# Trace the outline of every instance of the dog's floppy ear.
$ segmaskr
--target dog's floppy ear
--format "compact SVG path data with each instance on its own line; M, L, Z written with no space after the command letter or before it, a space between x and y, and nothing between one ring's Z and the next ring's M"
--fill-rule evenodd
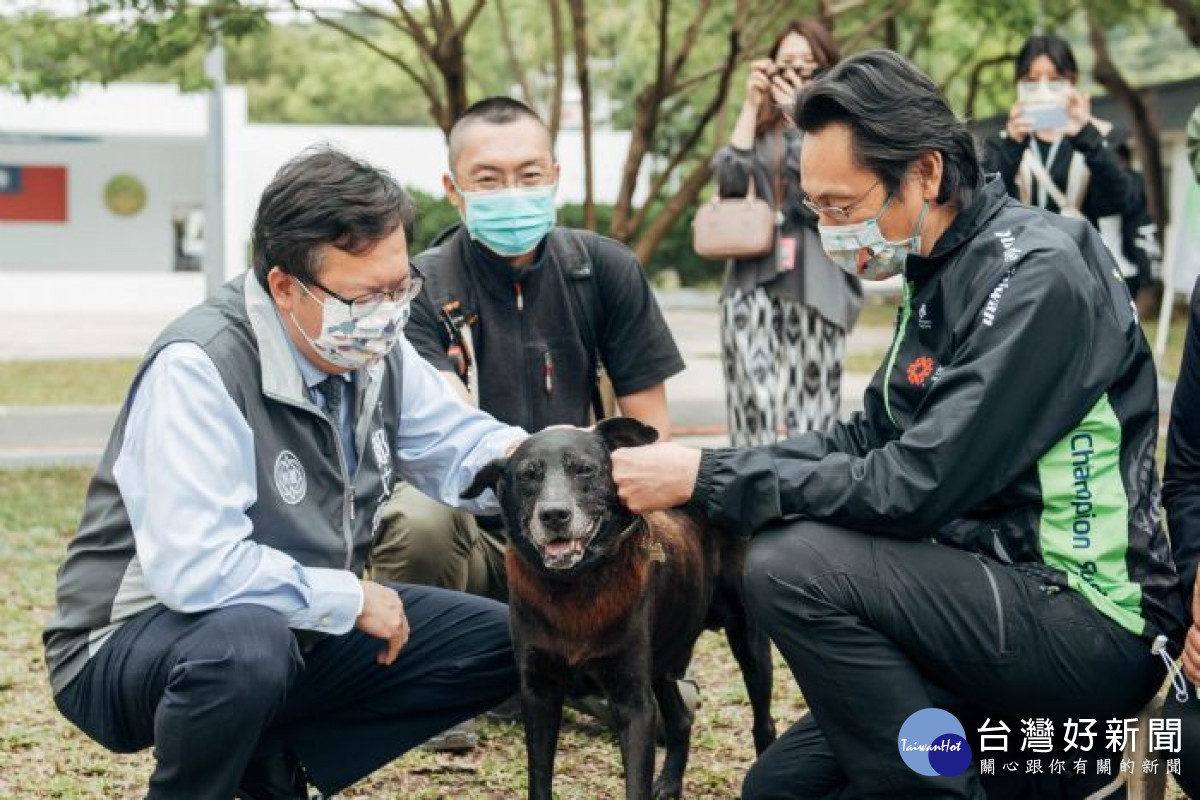
M460 498L465 499L472 499L478 496L488 489L496 489L507 468L508 458L499 458L493 460L478 471L469 487L461 493Z
M630 447L650 444L658 440L658 430L630 417L613 417L601 421L595 426L595 430L610 451L623 447Z

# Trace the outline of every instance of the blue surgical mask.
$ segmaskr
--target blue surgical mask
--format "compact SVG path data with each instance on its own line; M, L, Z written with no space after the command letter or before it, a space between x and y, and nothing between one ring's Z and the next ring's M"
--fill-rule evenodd
M886 239L880 230L878 223L895 196L890 194L881 211L874 217L859 223L833 226L819 225L818 229L824 250L833 261L846 272L867 280L883 280L903 272L909 252L919 250L921 241L920 230L929 207L928 200L924 204L910 239L893 242Z
M485 191L459 191L465 202L465 222L470 236L498 255L505 257L519 256L533 251L556 225L555 184L547 186L513 188Z

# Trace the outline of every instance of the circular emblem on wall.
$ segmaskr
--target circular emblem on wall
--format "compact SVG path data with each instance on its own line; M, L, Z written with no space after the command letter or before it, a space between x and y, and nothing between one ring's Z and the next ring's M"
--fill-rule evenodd
M133 216L141 212L146 204L147 194L145 186L138 178L126 173L117 175L110 179L104 189L104 201L107 208L114 214L120 216Z
M299 459L291 451L283 450L277 457L274 467L274 477L277 489L281 497L287 504L294 505L302 501L306 494L307 485L305 472Z

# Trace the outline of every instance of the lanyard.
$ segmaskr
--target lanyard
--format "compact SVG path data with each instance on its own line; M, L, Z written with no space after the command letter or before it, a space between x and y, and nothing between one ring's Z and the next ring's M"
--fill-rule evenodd
M1044 163L1042 161L1037 141L1036 135L1030 135L1030 143L1031 157L1043 165L1048 176L1063 140L1061 133L1051 145ZM1048 190L1041 180L1038 179L1036 204L1042 208L1047 208L1047 196Z

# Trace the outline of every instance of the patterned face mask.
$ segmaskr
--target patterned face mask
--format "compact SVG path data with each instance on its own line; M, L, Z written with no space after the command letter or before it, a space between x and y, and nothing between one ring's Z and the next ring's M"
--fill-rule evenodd
M902 273L909 252L919 250L921 238L919 233L929 206L926 200L910 239L895 242L887 240L879 229L878 222L894 198L892 193L876 216L859 223L833 226L823 225L818 226L823 248L832 260L845 271L866 280L878 281Z
M327 297L323 301L314 296L304 283L297 281L309 298L322 304L322 330L315 338L309 337L291 313L292 320L315 351L327 362L348 369L357 369L370 366L383 357L394 347L411 311L411 299L380 302L368 315L354 316L347 304L333 297Z

